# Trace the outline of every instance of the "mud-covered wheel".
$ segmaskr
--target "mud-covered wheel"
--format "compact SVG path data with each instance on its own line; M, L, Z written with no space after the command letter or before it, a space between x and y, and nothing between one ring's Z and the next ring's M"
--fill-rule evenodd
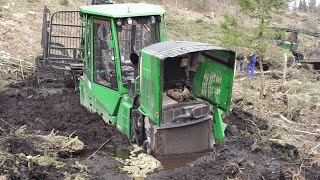
M70 88L74 88L75 86L74 78L71 72L67 71L65 72L64 73L64 79L65 87Z
M132 120L130 124L131 124L131 132L130 143L137 143L138 142L136 128L135 127L134 120Z
M145 140L142 145L142 148L146 154L152 154L152 152L150 144L148 140Z

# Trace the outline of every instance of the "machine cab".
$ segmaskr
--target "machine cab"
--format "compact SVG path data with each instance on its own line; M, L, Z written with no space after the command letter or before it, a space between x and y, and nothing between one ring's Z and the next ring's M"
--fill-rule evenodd
M139 53L141 49L155 43L160 42L165 40L167 36L163 30L165 25L163 16L165 12L160 6L148 4L109 4L107 5L96 5L79 7L84 19L85 19L84 42L84 74L82 78L87 83L81 83L89 88L88 91L89 97L97 104L93 110L99 112L106 119L113 124L116 122L115 117L122 94L127 94L134 78L134 66L130 61L130 54L135 53ZM91 106L89 104L84 106Z

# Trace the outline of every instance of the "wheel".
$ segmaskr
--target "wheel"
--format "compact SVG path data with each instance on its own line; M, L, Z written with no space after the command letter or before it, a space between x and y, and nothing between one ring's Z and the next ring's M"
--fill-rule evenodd
M136 120L136 118L135 118L131 121L130 125L131 123L131 135L130 142L133 143L139 144L138 134L137 130L137 126L135 122Z
M142 148L146 154L152 154L152 152L149 141L147 140L145 140L142 145Z

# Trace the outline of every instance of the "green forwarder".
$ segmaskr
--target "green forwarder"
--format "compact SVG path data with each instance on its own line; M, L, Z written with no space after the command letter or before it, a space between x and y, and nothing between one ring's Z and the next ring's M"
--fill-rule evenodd
M164 16L165 12L160 6L148 4L111 4L107 5L96 5L80 7L80 26L69 23L52 23L61 16L53 14L49 27L48 43L43 44L46 62L53 67L70 71L75 75L80 73L79 80L80 100L82 105L92 112L95 112L102 116L105 121L115 126L133 142L143 147L146 152L161 155L185 154L205 151L211 148L214 142L214 136L217 143L222 143L224 139L224 131L226 127L221 116L223 112L229 113L232 91L235 53L230 50L204 43L183 41L167 41L166 25ZM52 37L67 37L72 35L63 35L55 32L53 26L75 27L79 32L78 40L79 44L73 47L65 45L61 42L54 41ZM54 53L57 48L59 53Z

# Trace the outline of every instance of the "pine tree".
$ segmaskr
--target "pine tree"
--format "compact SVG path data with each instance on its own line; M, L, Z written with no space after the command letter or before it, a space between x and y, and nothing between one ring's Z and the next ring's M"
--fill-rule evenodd
M299 0L299 4L298 9L299 11L303 11L303 5L302 0Z
M232 49L236 49L236 51L242 51L242 49L238 47L241 47L248 46L244 44L247 42L249 42L244 38L246 37L244 33L246 30L240 26L235 17L229 14L225 14L224 17L224 21L220 22L219 26L222 36L219 37L220 44L224 46Z
M316 10L316 0L310 0L309 3L309 11L311 12L315 12Z
M308 10L308 9L307 5L306 0L302 0L302 11L307 12Z
M295 0L292 6L292 10L295 11L298 9L297 5L297 1Z
M265 86L265 80L262 63L265 54L269 45L270 45L265 39L269 38L269 34L267 26L271 24L274 20L272 16L274 14L282 14L283 12L282 7L289 1L285 0L235 0L240 6L241 10L250 17L258 22L258 25L252 28L253 36L251 36L251 48L255 49L256 55L259 55L258 61L259 59L260 71L261 71L260 76L261 81L260 96L261 99L265 97L266 93Z

